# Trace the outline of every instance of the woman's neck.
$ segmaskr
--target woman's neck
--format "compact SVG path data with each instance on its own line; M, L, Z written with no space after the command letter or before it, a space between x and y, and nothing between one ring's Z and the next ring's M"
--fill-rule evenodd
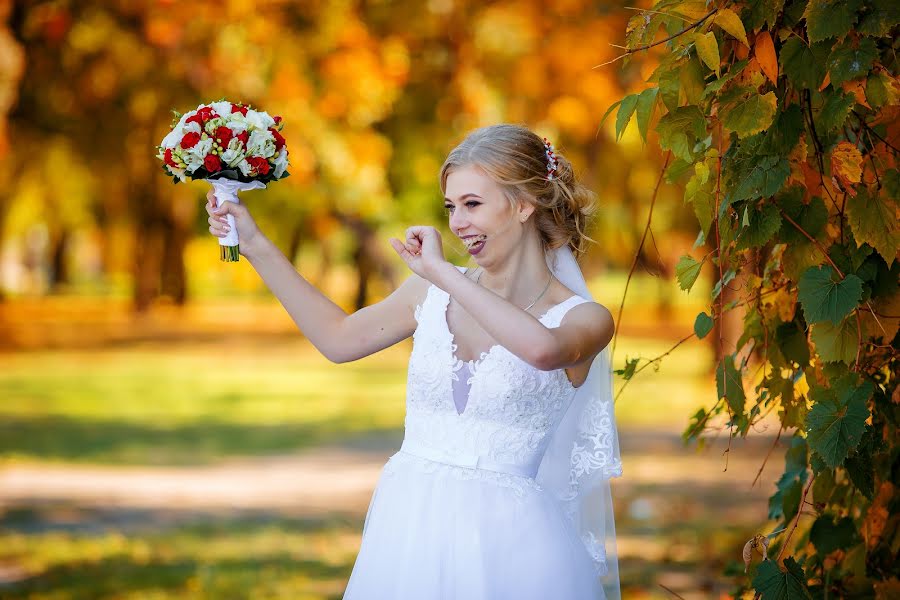
M527 235L520 247L521 251L510 255L504 263L492 266L489 270L482 267L478 282L479 284L520 307L528 306L545 288L551 272L547 264L543 249L535 231L533 235Z

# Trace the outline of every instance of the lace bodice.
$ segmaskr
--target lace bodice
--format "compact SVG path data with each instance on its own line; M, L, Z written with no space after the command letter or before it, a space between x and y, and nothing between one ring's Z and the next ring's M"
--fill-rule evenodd
M539 464L551 436L576 391L563 369L544 371L534 368L501 345L494 345L477 360L464 362L457 358L454 340L447 324L446 314L450 295L432 284L421 305L416 307L415 315L418 325L413 337L413 349L409 363L404 442L456 457L480 457L494 462L521 466L523 472L534 471ZM558 327L568 310L588 300L576 295L546 311L539 319L548 328ZM454 400L453 385L461 373L470 385L462 413Z

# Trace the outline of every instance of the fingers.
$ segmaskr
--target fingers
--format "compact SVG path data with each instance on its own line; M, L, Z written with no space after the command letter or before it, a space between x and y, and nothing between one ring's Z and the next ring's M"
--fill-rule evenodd
M231 229L225 216L219 216L211 215L208 220L210 233L218 237L223 237L229 233Z

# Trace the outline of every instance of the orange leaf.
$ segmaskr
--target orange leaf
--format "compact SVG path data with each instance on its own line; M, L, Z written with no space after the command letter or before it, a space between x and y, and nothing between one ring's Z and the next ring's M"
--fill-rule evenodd
M735 40L733 44L734 52L735 56L738 60L742 60L747 58L749 54L749 49L745 46L739 42Z
M778 73L778 69L777 58L772 39L768 31L762 30L757 34L755 42L755 55L764 73L773 84L777 83Z
M868 105L865 93L865 87L866 79L859 79L845 82L841 86L845 92L853 94L857 103L866 107L867 108L872 108Z
M832 150L831 161L832 174L840 183L842 188L852 195L856 195L853 191L853 185L860 183L862 172L862 156L856 145L846 141L842 141Z
M822 92L830 83L830 73L826 71L826 73L823 81L821 85L817 91Z

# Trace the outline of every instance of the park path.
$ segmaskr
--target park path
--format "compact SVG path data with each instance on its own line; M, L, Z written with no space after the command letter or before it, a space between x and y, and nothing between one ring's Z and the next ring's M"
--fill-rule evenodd
M322 446L291 455L228 459L211 466L126 466L27 464L0 465L0 506L17 506L67 501L98 508L126 508L198 511L224 509L269 510L311 516L337 513L364 514L385 461L398 449L402 440L391 438L359 443ZM781 468L781 452L774 452L759 482L752 490L749 486L771 444L770 435L732 442L727 472L723 453L727 439L715 441L702 451L683 446L674 432L642 429L621 431L624 477L614 481L614 495L623 499L646 494L648 490L675 490L697 496L696 500L702 503L704 494L717 495L731 489L734 508L760 506L759 500L767 497Z

